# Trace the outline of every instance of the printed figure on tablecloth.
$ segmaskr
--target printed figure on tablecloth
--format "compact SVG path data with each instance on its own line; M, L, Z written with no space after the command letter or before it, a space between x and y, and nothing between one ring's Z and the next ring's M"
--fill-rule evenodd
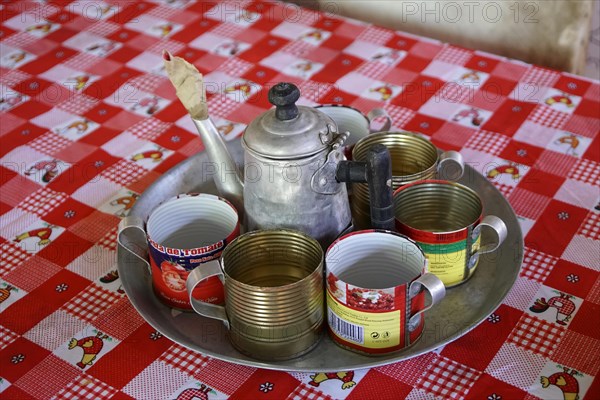
M19 288L14 284L0 280L0 309L4 310L19 300L27 295L27 294L23 289Z
M120 294L124 294L125 292L121 283L119 276L118 270L115 268L109 271L98 279L99 286L112 290Z
M584 375L577 371L563 366L563 371L555 373L547 377L543 375L540 379L541 387L545 389L552 385L558 387L563 393L564 400L579 400L579 383L576 377ZM562 367L558 365L557 364L558 369Z
M42 246L49 244L51 241L51 237L53 230L57 226L50 224L45 224L44 227L34 229L24 232L20 234L15 237L14 241L18 243L26 239L30 239L30 238L38 240L37 245Z
M89 134L99 127L99 124L86 118L78 117L73 119L63 122L60 126L53 129L54 132L67 138L71 140L76 141L81 138Z
M24 250L33 253L37 252L44 248L65 231L65 228L40 220L39 220L25 228L20 229L13 238L13 242L17 243ZM33 208L36 207L35 205L29 207Z
M177 400L208 400L210 395L219 395L216 391L207 385L203 383L199 382L195 382L191 385L187 385L176 397L171 397Z
M374 54L371 58L372 61L376 61L388 65L393 65L397 63L404 58L407 53L404 51L393 49L386 48L382 48L382 49Z
M116 50L122 46L122 44L118 42L107 40L109 41L104 41L95 43L85 48L85 51L89 53L100 57L104 57L109 54Z
M99 331L98 330L94 336L87 336L80 339L72 338L69 342L68 347L69 351L76 348L80 348L84 351L80 361L76 365L82 369L87 366L91 366L99 353L101 352L104 346L104 341L111 341L112 339L107 335Z
M476 128L482 126L492 113L489 111L481 109L466 105L464 105L457 111L451 119L451 121L470 128Z
M13 286L9 284L4 284L0 289L0 304L4 303L11 295L13 290L17 292L18 292L18 289Z
M537 313L542 313L551 308L556 308L556 323L563 325L567 325L567 323L576 309L575 303L571 300L572 296L562 292L555 291L559 295L550 298L547 300L543 297L536 299L534 305L530 307L530 311Z
M568 131L557 131L546 148L558 152L575 157L579 157L585 153L591 144L592 139L578 135Z
M489 170L486 175L488 179L493 179L497 177L502 174L506 174L511 176L515 181L521 177L519 166L518 164L513 162L508 162L510 163L500 165L494 168Z
M230 57L238 54L242 52L252 46L250 44L234 40L227 40L220 43L213 49L213 53L222 56L226 57Z
M310 44L317 46L326 40L331 36L331 32L326 31L318 29L312 29L301 33L298 39Z
M287 66L281 71L287 75L299 77L304 79L308 79L323 68L325 66L321 63L304 59L298 59L298 60Z
M125 95L118 97L114 103L123 106L128 107L130 111L132 111L141 116L145 117L153 115L160 111L169 104L169 101L156 95L136 90L132 92L131 88L125 85L117 92Z
M244 102L250 97L256 93L260 90L261 86L251 81L245 80L237 80L226 85L223 92L229 98L238 102Z
M482 86L489 78L489 74L484 72L466 68L462 67L456 67L445 73L442 74L441 78L453 84L474 89L474 90Z
M35 56L25 51L21 50L17 50L9 53L0 58L0 66L7 68L15 68L28 62L35 58Z
M401 93L401 87L387 83L376 81L365 91L361 95L364 97L379 101L386 101L391 99Z
M144 109L146 114L152 115L158 110L159 102L159 98L153 95L152 96L144 97L130 108L133 111L140 109Z
M338 380L342 382L341 387L343 389L348 389L356 385L356 382L353 381L354 375L354 371L339 371L341 372L322 373L324 372L315 373L314 375L310 375L311 381L308 383L311 385L317 387L323 382L329 380Z
M153 161L154 162L159 162L162 160L164 148L158 146L153 150L149 150L138 153L132 156L131 160L133 161L137 161L145 159L149 159Z
M543 98L544 100L544 104L553 109L564 112L569 113L573 113L573 112L581 101L581 97L561 91L557 89L551 88L545 94Z
M7 111L25 102L29 99L29 96L24 95L16 92L11 91L4 94L0 99L0 111Z
M37 177L41 175L41 182L45 183L49 183L52 179L58 175L60 171L61 161L56 159L49 160L42 160L37 162L26 170L25 170L24 174L27 176L32 176Z
M232 140L239 136L245 129L245 125L238 123L226 120L219 120L218 118L215 122L218 131L223 138L227 141Z
M165 38L181 29L181 25L170 22L165 22L160 24L159 24L151 28L154 34L154 36L158 36L162 38Z
M124 217L128 215L131 208L132 208L139 196L137 193L131 192L130 191L130 195L121 197L117 198L119 199L112 200L110 204L114 206L123 206L122 210L115 214L116 216Z
M47 21L44 21L27 27L25 31L36 36L41 37L46 36L46 35L59 29L61 25Z

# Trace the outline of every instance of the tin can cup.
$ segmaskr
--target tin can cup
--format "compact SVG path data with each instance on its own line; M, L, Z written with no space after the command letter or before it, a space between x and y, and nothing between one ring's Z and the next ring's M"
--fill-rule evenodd
M393 190L412 182L439 177L457 180L464 174L464 162L461 154L455 151L447 151L439 154L437 148L428 140L415 133L400 131L398 132L380 132L372 134L360 140L355 146L353 152L353 161L366 161L368 151L374 144L382 144L389 148L392 165L392 184ZM369 191L367 183L356 183L352 185L351 210L356 229L367 229L371 227Z
M414 241L400 234L388 231L366 230L351 233L339 239L330 246L325 256L328 329L331 337L338 345L349 350L370 355L385 354L401 350L416 343L422 333L424 325L423 313L443 299L445 295L445 287L437 277L427 272L427 261L425 255ZM426 292L429 298L426 305Z
M454 182L439 180L427 180L406 185L395 191L393 199L397 230L416 241L428 257L429 271L439 277L446 287L456 286L468 280L475 272L481 254L493 252L500 246L507 236L507 227L501 219L492 215L483 216L483 206L480 198L475 191L463 185ZM482 227L487 227L494 238L482 240Z
M224 283L226 301L224 306L200 302L190 295L190 301L197 314L221 320L229 330L229 338L235 348L248 356L263 360L282 360L294 358L306 353L316 346L321 337L324 317L323 268L323 250L317 241L304 233L292 230L278 229L256 231L243 234L229 244L223 252L221 259L210 262L205 269L196 269L190 274L186 284L189 294L206 279L217 277Z
M151 272L154 291L158 298L168 306L184 310L192 309L185 286L188 275L194 268L204 268L206 262L218 258L227 244L240 234L240 225L237 211L227 200L211 194L182 194L161 204L152 211L148 219L146 226ZM198 300L213 303L222 303L224 299L222 283L216 277L205 282L203 287L198 289L194 294Z
M339 132L349 132L350 134L345 143L344 152L348 160L351 159L353 146L361 139L376 131L386 131L390 129L392 122L391 118L385 109L381 108L374 108L366 115L357 109L346 105L338 104L317 105L318 109L333 119L337 126ZM375 128L374 123L378 119L383 119L383 123L379 128Z

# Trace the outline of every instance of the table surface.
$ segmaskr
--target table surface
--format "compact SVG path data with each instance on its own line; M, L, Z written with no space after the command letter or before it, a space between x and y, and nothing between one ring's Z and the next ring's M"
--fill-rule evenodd
M0 122L1 148L0 247L0 390L2 398L74 399L123 398L151 399L274 398L371 398L576 399L594 399L600 394L600 286L599 269L600 85L594 81L373 26L284 3L253 1L218 3L173 2L16 3L0 5ZM525 240L525 255L520 276L504 302L481 325L457 341L417 358L372 369L302 373L263 370L224 362L188 350L157 333L133 309L116 276L116 226L139 195L163 172L204 148L162 69L161 53L164 48L193 62L207 78L210 114L229 140L240 135L246 124L269 107L265 89L280 81L292 81L301 88L303 104L344 103L364 111L383 106L393 118L395 128L421 132L442 149L460 150L469 164L486 176L507 197L518 216ZM95 344L84 351L81 345L90 340Z

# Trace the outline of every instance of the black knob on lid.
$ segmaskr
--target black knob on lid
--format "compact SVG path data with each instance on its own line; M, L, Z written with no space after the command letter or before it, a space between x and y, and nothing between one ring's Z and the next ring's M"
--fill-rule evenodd
M277 119L282 120L290 120L296 118L299 112L295 102L300 98L300 91L294 84L285 82L277 84L270 89L268 93L268 101L276 107L275 114Z

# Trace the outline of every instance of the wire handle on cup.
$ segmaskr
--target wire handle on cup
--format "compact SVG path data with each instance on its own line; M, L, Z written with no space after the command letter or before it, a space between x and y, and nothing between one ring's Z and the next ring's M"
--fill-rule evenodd
M392 120L388 113L385 109L381 108L375 108L368 112L367 117L369 121L369 127L370 133L382 131L389 131L392 125ZM370 127L375 119L379 118L382 117L386 119L382 127L376 130Z
M422 317L421 314L428 310L441 301L445 297L446 291L444 284L438 277L431 273L426 273L421 276L410 284L409 291L409 296L412 300L424 287L428 292L431 299L430 303L420 310L419 310L409 317L408 326L410 332L414 331L419 325Z
M195 312L206 317L221 320L229 330L230 324L225 309L225 307L218 305L208 303L195 299L192 295L195 288L199 284L204 280L212 276L218 276L220 280L224 283L224 275L219 260L212 260L191 271L186 281L186 287L191 305Z
M140 217L132 216L126 216L120 222L118 228L117 242L119 246L118 251L118 265L127 265L133 263L137 264L145 268L149 277L151 274L151 268L147 258L148 254L147 239L143 221Z
M438 168L438 175L440 175L442 179L447 179L451 180L456 181L461 178L464 173L464 160L462 156L459 152L450 150L442 153L439 157ZM451 177L446 177L447 167L444 166L448 164L458 166L459 170L458 174L455 174Z
M499 218L493 215L489 215L484 217L480 223L473 229L472 236L474 241L479 235L483 226L491 228L495 233L497 237L497 241L495 243L483 244L471 256L469 260L468 267L471 268L476 265L480 254L490 253L496 250L503 242L507 236L507 228L505 223Z

